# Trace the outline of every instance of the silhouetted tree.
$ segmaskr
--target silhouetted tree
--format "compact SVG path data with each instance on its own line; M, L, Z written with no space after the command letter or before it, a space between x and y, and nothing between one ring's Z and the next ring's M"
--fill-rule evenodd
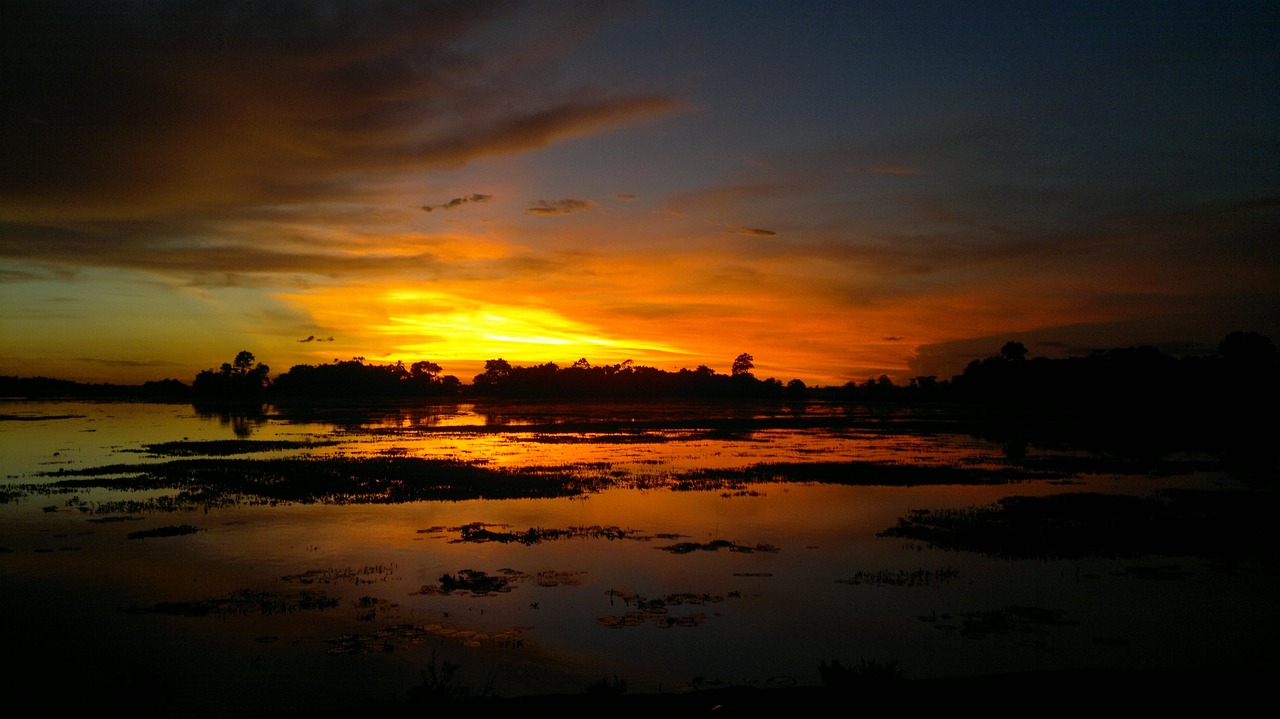
M223 363L218 371L206 370L199 373L193 382L192 389L193 394L208 399L247 400L261 399L270 384L268 365L257 363L253 354L247 350L239 352L231 363Z
M1009 341L1001 348L1000 353L1001 358L1010 361L1024 361L1028 353L1028 350L1023 343L1014 341Z
M1280 358L1275 345L1270 339L1256 332L1247 332L1237 331L1226 336L1218 345L1218 353L1226 362L1229 368L1234 370L1253 371L1274 371Z
M427 361L419 361L410 365L409 370L410 376L414 378L421 378L436 379L442 370L441 366L435 363Z
M748 375L754 367L754 361L753 356L747 353L741 353L733 362L731 372L731 376Z

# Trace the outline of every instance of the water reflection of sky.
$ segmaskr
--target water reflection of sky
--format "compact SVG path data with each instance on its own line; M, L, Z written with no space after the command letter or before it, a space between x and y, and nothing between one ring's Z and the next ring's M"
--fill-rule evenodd
M981 505L1011 494L1050 494L1064 489L1145 492L1160 486L1199 486L1220 478L1189 471L1168 476L1081 475L1072 485L1025 481L1014 485L897 487L780 483L755 484L748 493L615 488L577 498L366 505L240 506L196 512L141 512L121 522L98 523L63 506L61 496L38 496L0 505L4 610L26 618L13 640L36 648L31 666L57 671L63 646L74 644L82 661L105 669L101 681L129 681L145 674L170 688L186 714L234 714L235 705L292 709L403 695L435 651L464 667L462 678L480 686L491 672L499 692L576 691L605 675L623 677L633 691L690 688L693 676L729 683L816 683L819 661L897 660L910 677L1085 666L1196 666L1263 654L1277 578L1237 573L1229 584L1188 558L1011 561L940 550L876 535L912 509ZM660 412L645 407L615 408L608 417L587 406L486 408L470 405L293 414L271 410L245 424L180 405L10 402L0 406L0 446L6 483L51 481L34 473L112 464L168 461L137 450L164 442L247 438L335 444L241 455L262 458L294 455L460 457L508 467L599 465L631 475L742 467L762 462L860 461L992 467L1004 459L1003 446L961 433L902 431L874 416L838 427L821 425L706 432L698 418L736 419L693 405ZM231 596L243 589L281 594L318 590L339 601L325 610L177 618L120 609ZM1035 625L979 640L962 636L963 614L1010 607L1040 607L1063 612L1069 623ZM628 530L625 538L579 536L532 544L459 542L460 527L476 522L497 532L600 527ZM512 577L510 591L488 596L422 591L465 569ZM860 573L944 570L955 576L916 588L847 582ZM619 626L642 599L705 596ZM1134 562L1149 567L1177 564L1191 572L1175 584L1130 573ZM200 530L187 536L129 540L130 531L189 523ZM663 551L678 542L716 542L778 551ZM602 418L652 423L637 432L577 426ZM238 690L234 697L211 690L209 676ZM333 581L303 585L310 571ZM91 488L85 498L126 494ZM805 416L844 409L815 405ZM663 627L660 617L696 625ZM408 627L421 635L397 636L395 627Z

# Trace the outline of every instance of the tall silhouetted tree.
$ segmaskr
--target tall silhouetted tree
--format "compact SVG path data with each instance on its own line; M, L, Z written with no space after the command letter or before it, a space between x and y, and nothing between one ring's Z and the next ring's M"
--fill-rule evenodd
M268 366L257 362L253 354L246 350L238 353L232 362L222 364L218 371L206 370L199 373L191 385L194 394L209 399L257 399L262 397L270 383Z
M745 353L741 353L733 362L731 372L731 376L748 375L754 367L754 360L751 354Z
M1000 356L1004 359L1010 361L1024 361L1029 351L1023 343L1014 341L1009 341L1000 349Z

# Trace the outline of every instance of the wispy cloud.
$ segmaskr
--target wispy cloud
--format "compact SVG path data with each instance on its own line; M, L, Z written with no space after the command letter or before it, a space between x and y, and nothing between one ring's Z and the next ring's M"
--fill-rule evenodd
M588 211L595 206L595 202L588 200L566 198L552 201L544 200L539 200L530 205L524 212L528 215L568 215Z
M777 232L772 230L752 227L737 227L726 230L727 234L761 238L768 238L778 236Z
M309 336L305 338L297 341L300 343L323 342L334 342L334 337L322 338L318 338L313 335L309 335Z
M423 205L419 208L428 213L438 209L445 210L451 210L469 203L482 203L489 202L493 197L492 195L476 193L466 196L454 198L444 203L433 205Z

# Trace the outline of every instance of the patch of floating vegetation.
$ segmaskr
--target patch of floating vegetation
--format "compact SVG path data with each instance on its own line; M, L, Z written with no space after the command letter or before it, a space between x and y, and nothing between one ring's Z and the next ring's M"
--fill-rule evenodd
M570 433L538 434L522 439L529 442L544 444L654 444L690 441L704 438L706 433L686 433L676 434L665 432L619 431L606 433Z
M740 544L727 540L717 539L707 543L682 542L657 548L675 554L686 554L698 551L718 551L723 548L731 552L742 553L751 553L758 552L775 553L781 551L778 547L768 544L760 544L752 545Z
M35 421L54 420L77 419L84 419L83 415L68 414L56 415L30 415L24 414L20 415L10 414L0 414L0 421Z
M490 594L511 592L515 582L528 577L527 575L514 569L504 568L494 575L490 575L483 571L464 569L454 574L445 574L440 577L438 585L424 585L412 595L468 593L474 596L485 596Z
M579 586L582 582L582 577L586 572L570 572L550 570L543 570L536 573L534 577L534 582L539 586L545 587L568 586Z
M911 571L903 570L891 570L857 571L852 577L837 579L837 583L856 585L907 587L919 587L942 586L958 579L959 571L953 568L930 569L920 568Z
M357 621L371 622L376 620L379 612L392 612L397 609L400 605L390 601L371 596L363 596L355 601L354 605L358 612L356 617Z
M1002 484L1034 479L1060 478L1066 475L1047 470L1032 470L1016 467L967 467L955 465L934 465L856 461L828 462L760 463L740 469L711 469L688 472L673 483L673 490L700 490L741 489L752 483L811 483L868 486L916 486L951 484L974 485Z
M518 583L531 579L530 575L511 568L504 568L492 575L480 570L464 569L452 574L444 574L439 579L439 584L424 585L410 595L450 595L456 593L469 594L477 597L511 592ZM542 587L572 586L581 585L583 572L571 572L551 570L542 570L532 576L533 582Z
M878 536L914 539L942 549L969 551L1010 558L1065 558L1161 555L1258 559L1275 566L1270 527L1280 505L1280 494L1262 491L1188 490L1166 490L1152 496L1069 493L1034 497L1010 495L991 505L961 509L915 510Z
M420 532L433 533L456 532L460 535L449 543L483 543L492 542L531 545L547 541L583 538L615 540L635 540L646 541L653 538L633 529L624 529L614 526L605 527L599 526L570 527L565 529L530 528L522 532L504 531L494 531L493 527L505 527L510 525L492 524L477 522L450 528L434 528Z
M9 485L9 497L73 492L88 488L134 491L176 490L175 494L139 500L104 501L96 504L80 503L81 512L114 513L207 509L245 504L312 503L342 504L532 498L576 497L618 486L640 489L667 488L679 491L719 491L725 496L758 496L751 484L792 482L873 486L912 486L938 484L996 484L1056 477L1052 473L1008 467L973 467L865 462L763 463L740 469L697 470L662 476L634 475L604 462L494 469L479 461L383 455L371 457L215 458L180 459L148 464L121 464L44 472L40 476L58 478L45 484ZM235 440L225 445L243 447L246 440Z
M298 449L308 449L335 445L335 441L248 440L243 438L234 440L176 441L145 445L140 449L130 449L125 451L145 453L158 456L188 457L195 456L221 456Z
M946 622L959 621L960 635L973 639L984 639L993 634L1024 633L1043 633L1045 627L1078 627L1078 622L1067 619L1065 610L1044 608L1032 606L1011 606L1005 608L962 613L925 616L919 617L923 621L933 623L936 628L947 631L955 630L958 626Z
M282 576L281 581L300 584L334 584L350 582L356 585L384 582L396 571L396 565L390 565L369 565L359 568L348 567L340 569L332 568L308 570L298 574Z
M648 623L659 628L682 627L695 627L705 623L706 613L699 612L683 615L670 615L670 608L684 605L701 606L722 602L726 597L717 595L688 593L674 593L651 599L636 594L610 589L606 593L610 598L611 605L619 599L628 607L635 608L620 615L605 615L597 618L597 623L610 628L618 628L639 626ZM741 597L740 592L730 592L729 597Z
M309 610L323 610L339 606L338 600L324 594L306 590L294 593L283 593L240 589L224 597L182 602L162 602L148 608L131 608L127 611L134 614L147 613L192 617L260 614L265 615L286 614Z
M82 503L80 511L97 513L118 513L204 509L245 504L312 503L339 504L390 504L420 501L448 501L579 496L608 486L609 480L576 467L510 469L492 468L461 460L391 457L355 458L229 459L185 459L153 464L124 464L46 473L63 478L45 485L22 485L24 491L48 494L96 487L122 491L179 490L173 495L145 499Z
M348 633L328 640L328 653L335 654L385 653L420 645L439 637L457 640L465 646L474 647L482 646L487 642L502 648L516 649L523 648L524 640L518 636L528 627L515 627L494 632L490 632L446 627L438 624L422 625L402 623L369 633Z
M130 540L150 538L182 536L197 533L200 529L192 525L184 524L180 525L167 526L150 529L131 532L127 535Z

